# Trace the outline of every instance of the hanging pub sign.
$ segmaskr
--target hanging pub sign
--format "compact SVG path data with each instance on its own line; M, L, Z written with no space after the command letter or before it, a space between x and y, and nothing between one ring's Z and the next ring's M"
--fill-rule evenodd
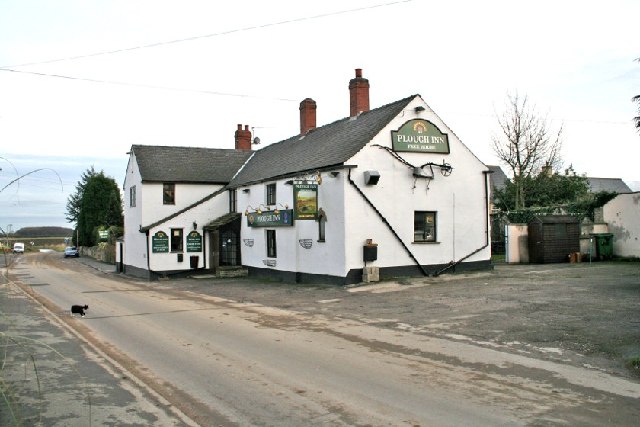
M318 212L318 204L317 200L318 184L294 183L294 203L295 211L294 215L296 220L315 220Z
M187 252L202 252L202 236L198 232L194 230L189 233L186 238L186 248Z
M411 152L438 153L450 154L450 150L449 146L448 135L441 132L434 124L429 121L421 119L414 119L408 121L396 131L391 131L392 135L393 151Z
M288 226L293 226L293 212L292 208L287 210L280 210L276 211L274 210L268 211L252 212L247 214L247 223L249 227L265 227Z
M109 230L98 230L98 233L99 241L104 242L102 241L107 241L109 236Z
M169 252L169 237L166 233L162 231L157 231L152 237L152 253L164 253Z

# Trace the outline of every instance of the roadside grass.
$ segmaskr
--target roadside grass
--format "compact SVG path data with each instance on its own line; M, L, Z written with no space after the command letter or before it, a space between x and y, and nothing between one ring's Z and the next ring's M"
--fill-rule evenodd
M627 366L628 368L635 376L640 377L640 356L635 356L628 359L627 360Z
M492 254L491 258L491 262L492 264L499 263L504 263L506 258L504 254Z

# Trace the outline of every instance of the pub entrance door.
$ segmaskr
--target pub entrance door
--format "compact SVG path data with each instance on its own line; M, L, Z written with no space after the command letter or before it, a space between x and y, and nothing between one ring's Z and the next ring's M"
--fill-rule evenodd
M219 265L222 266L235 266L240 265L240 254L239 235L234 229L227 229L225 230L220 230Z

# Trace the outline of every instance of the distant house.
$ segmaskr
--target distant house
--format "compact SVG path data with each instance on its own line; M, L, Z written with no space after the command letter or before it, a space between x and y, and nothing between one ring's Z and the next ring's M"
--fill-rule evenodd
M489 179L491 188L492 200L492 207L491 211L499 210L499 207L494 207L495 201L495 194L496 190L501 190L505 188L506 183L509 179L500 166L494 165L486 165L490 172Z
M608 225L609 232L613 234L613 254L617 256L628 257L640 257L640 192L627 193L620 194L603 206L603 219Z
M503 189L506 183L509 179L500 166L494 165L487 165L487 168L491 171L490 180L491 187L499 190Z
M586 177L588 186L591 193L601 192L624 193L632 192L631 188L620 178L608 178ZM502 190L509 179L500 166L492 165L487 165L487 166L491 172L490 179L492 189Z
M632 191L622 179L618 178L605 178L587 177L587 179L590 193L605 192L617 193L619 194L624 193L628 193Z

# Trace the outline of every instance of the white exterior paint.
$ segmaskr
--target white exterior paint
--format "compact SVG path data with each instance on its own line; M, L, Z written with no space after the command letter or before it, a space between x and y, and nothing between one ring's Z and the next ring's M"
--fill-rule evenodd
M170 216L195 203L207 196L221 189L223 185L203 184L175 184L175 205L164 205L162 196L163 188L162 183L143 183L140 174L134 153L131 152L124 187L124 211L125 233L124 261L125 271L134 269L157 272L173 272L183 270L190 270L190 256L199 255L198 268L204 267L209 249L209 243L202 228L206 223L228 212L228 194L225 190L212 199L197 205L185 212L149 230L148 234L140 231L140 227L145 227ZM152 236L161 229L169 236L172 228L183 229L183 261L179 263L177 253L153 253L151 248ZM196 230L203 238L203 252L193 253L187 252L186 239L187 234L194 229L193 222L197 224ZM131 206L130 189L136 186L136 206Z
M345 272L344 259L344 204L343 200L344 174L342 173L335 178L325 176L318 195L318 204L327 212L326 233L327 237L326 242L318 242L318 222L311 220L296 220L293 227L248 227L245 215L242 220L241 239L243 265L259 268L271 268L282 271L344 276ZM293 186L285 183L287 179L244 187L250 192L238 191L238 209L256 208L266 204L266 184L276 183L276 193L277 205L280 210L286 205L291 209L293 205ZM267 229L276 230L277 246L277 258L271 259L266 256L267 252L266 233ZM311 240L311 248L305 249L300 243L302 239ZM275 266L269 266L266 262L275 262ZM250 247L248 241L254 244Z
M505 227L505 262L513 264L522 263L529 263L528 234L528 224L507 224Z
M131 152L128 163L126 175L123 187L124 197L124 240L125 244L123 257L125 266L130 266L141 269L147 269L146 236L138 231L143 224L142 210L143 202L142 181L134 153ZM131 194L130 189L135 186L136 196L135 206L131 206Z
M608 223L609 232L613 233L614 237L613 242L613 254L617 256L630 257L640 257L640 193L636 193L620 194L606 204L603 209L604 220Z
M271 227L277 235L277 258L267 259L266 227L249 227L244 216L242 224L242 257L244 265L261 269L272 269L285 272L345 277L351 271L364 268L363 247L368 238L378 244L378 259L369 265L381 267L404 267L416 265L414 261L388 227L348 180L349 176L385 218L404 243L422 265L442 265L458 261L477 251L464 262L490 261L489 222L487 210L488 184L484 173L487 169L420 98L416 99L357 154L347 161L336 177L327 171L322 172L322 183L318 187L318 207L323 209L327 216L325 242L318 242L318 222L309 220L295 221L293 226ZM416 153L398 153L411 164L418 166L430 162L440 164L444 161L454 167L452 175L445 177L435 166L433 179L414 178L412 170L377 145L391 147L391 131L400 128L407 120L421 118L430 121L449 137L450 154ZM266 200L266 185L276 182L277 203L293 207L293 187L285 184L289 178L252 185L238 189L238 209L256 208ZM437 211L437 243L414 243L414 211ZM381 177L377 185L364 185L364 172L370 170L378 171ZM312 248L304 249L300 243L301 238L311 240ZM414 110L419 104L427 110L418 114Z

